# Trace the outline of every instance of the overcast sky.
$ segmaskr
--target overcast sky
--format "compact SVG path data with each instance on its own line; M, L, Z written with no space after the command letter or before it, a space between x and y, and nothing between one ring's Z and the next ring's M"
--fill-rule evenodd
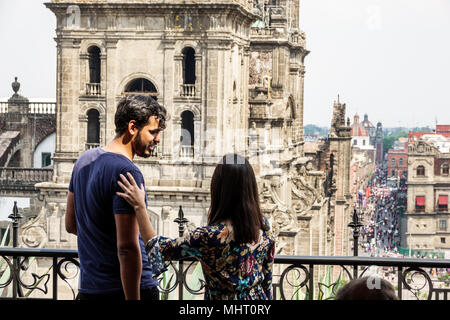
M330 122L333 102L339 93L341 102L347 103L347 116L353 117L356 112L362 117L366 113L374 124L380 120L384 126L434 126L436 117L440 124L450 124L450 16L450 0L301 0L301 29L307 33L307 49L312 52L306 57L304 123L328 126ZM8 97L12 95L11 83L17 75L21 84L21 94L31 98L55 98L56 70L55 17L43 4L43 0L0 0L0 97Z

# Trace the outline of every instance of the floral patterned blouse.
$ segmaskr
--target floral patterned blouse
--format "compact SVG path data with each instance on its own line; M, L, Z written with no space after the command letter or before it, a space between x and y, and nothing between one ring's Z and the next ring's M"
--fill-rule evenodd
M199 227L184 237L173 239L160 236L155 237L147 243L146 249L155 277L167 270L162 261L176 260L188 257L193 257L200 261L206 281L205 300L272 300L272 268L274 259L275 245L273 234L269 231L260 230L260 237L258 243L248 244L239 244L234 241L232 227L222 223L216 226Z

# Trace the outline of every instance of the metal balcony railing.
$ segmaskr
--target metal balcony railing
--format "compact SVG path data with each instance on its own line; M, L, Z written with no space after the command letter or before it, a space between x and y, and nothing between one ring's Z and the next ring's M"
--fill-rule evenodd
M448 271L450 267L450 260L421 259L403 258L343 257L285 256L277 255L274 262L273 273L273 291L275 300L321 300L332 299L340 286L346 281L374 274L374 269L379 268L383 278L392 281L399 298L403 300L448 300L450 295L450 278L435 276ZM18 222L21 217L15 205L11 215L13 230L13 248L0 247L0 299L50 299L59 300L76 298L79 268L77 250L35 249L17 248L18 240ZM195 259L187 259L183 261L172 261L168 270L159 279L159 288L162 299L191 300L203 298L205 284L199 264ZM48 259L46 271L40 274L33 273L33 260ZM187 222L180 206L179 215L175 220L179 225L180 236L184 231L184 226Z

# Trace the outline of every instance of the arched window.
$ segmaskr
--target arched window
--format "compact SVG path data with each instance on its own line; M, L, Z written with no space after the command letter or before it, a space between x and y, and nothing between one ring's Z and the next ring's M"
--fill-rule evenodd
M193 112L185 110L181 115L181 125L180 148L180 157L193 157L194 153L193 154L194 148L194 117Z
M185 47L182 52L183 56L183 83L186 84L195 84L196 77L195 70L195 53L194 49L190 47Z
M393 158L391 160L391 166L394 166L392 167L396 166L396 160L397 159Z
M87 138L86 149L97 147L100 145L100 129L99 112L95 109L90 109L87 113L88 119L87 134Z
M126 85L124 94L128 94L137 93L152 96L156 101L157 99L158 93L154 84L150 81L146 79L142 78L138 78L133 80Z
M442 175L449 175L449 164L446 163L442 165L441 169Z
M100 49L96 46L92 46L88 48L89 60L89 72L90 70L89 78L89 82L92 83L100 83L101 77L101 66L100 53Z
M417 176L425 176L425 170L424 166L421 165L417 167L416 172Z

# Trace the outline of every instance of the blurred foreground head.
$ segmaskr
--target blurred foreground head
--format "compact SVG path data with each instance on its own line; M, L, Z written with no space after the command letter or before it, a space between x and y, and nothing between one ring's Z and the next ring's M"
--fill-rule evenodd
M397 296L394 288L391 283L386 280L379 277L371 276L355 279L351 281L339 289L335 297L335 300L399 300Z

